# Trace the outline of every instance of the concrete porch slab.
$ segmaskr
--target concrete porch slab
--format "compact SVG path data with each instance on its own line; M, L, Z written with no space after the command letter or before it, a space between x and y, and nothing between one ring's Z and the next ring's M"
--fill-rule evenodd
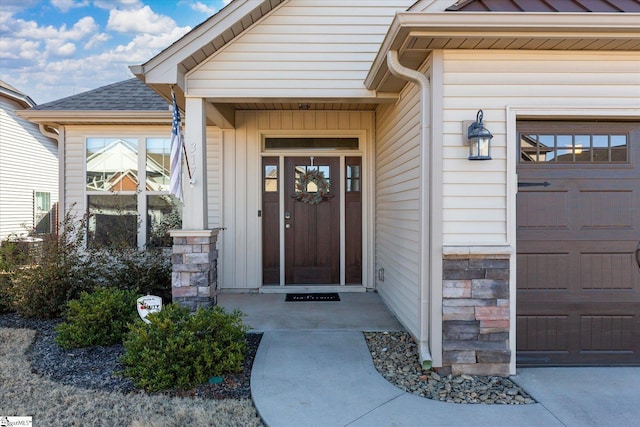
M245 314L244 321L252 328L251 332L282 331L300 331L323 330L346 331L404 331L403 327L388 309L378 293L373 292L365 293L339 293L341 301L337 302L285 302L285 294L264 294L254 293L248 294L222 293L218 294L218 304L228 311L238 309Z

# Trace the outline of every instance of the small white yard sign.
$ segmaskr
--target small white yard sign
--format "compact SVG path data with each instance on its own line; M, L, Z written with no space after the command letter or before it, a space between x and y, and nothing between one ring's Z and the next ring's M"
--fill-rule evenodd
M162 300L160 296L147 295L137 299L137 310L142 320L147 323L151 323L146 317L151 313L157 312L161 311L162 307Z

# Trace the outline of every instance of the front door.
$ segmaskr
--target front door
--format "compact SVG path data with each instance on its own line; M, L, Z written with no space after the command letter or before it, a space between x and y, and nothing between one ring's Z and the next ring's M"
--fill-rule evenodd
M285 284L340 284L340 162L338 157L285 157L284 191L285 265Z

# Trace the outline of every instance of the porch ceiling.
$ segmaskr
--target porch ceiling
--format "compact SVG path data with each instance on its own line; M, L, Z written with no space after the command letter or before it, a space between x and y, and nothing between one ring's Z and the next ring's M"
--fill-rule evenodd
M365 81L366 87L381 92L398 93L406 82L391 75L386 64L386 53L391 50L397 50L401 64L416 70L426 59L431 51L440 49L501 50L602 51L640 51L640 14L582 13L544 13L530 14L493 12L489 13L471 12L460 14L434 14L408 12L397 14Z
M236 110L315 110L338 111L374 111L378 104L370 103L311 103L301 102L299 103L235 103L230 105Z

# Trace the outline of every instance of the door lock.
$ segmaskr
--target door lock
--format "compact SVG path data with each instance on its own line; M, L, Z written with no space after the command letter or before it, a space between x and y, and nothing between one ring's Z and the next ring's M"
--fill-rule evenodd
M291 213L288 211L286 211L284 215L285 220L287 220L291 219Z

